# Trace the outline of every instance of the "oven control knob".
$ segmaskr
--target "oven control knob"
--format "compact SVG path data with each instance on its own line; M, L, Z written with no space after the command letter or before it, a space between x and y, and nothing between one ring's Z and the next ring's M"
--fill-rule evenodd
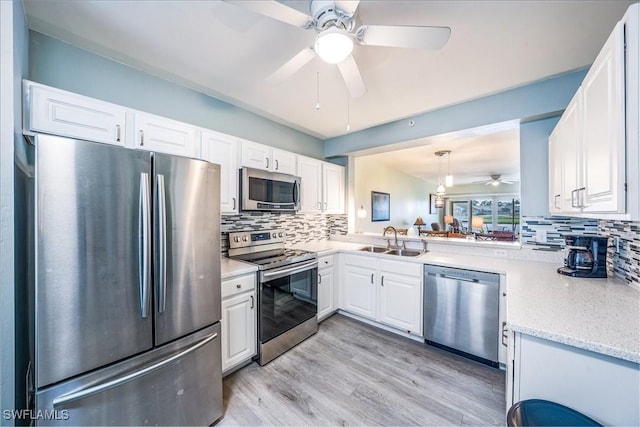
M275 238L277 237L277 233L272 233L272 237Z
M279 238L283 237L283 233L281 231L279 234L278 232L278 237L281 237Z
M240 240L238 236L235 236L234 239L235 242L239 242Z
M249 241L248 240L247 236L242 236L242 241L247 242L245 241Z

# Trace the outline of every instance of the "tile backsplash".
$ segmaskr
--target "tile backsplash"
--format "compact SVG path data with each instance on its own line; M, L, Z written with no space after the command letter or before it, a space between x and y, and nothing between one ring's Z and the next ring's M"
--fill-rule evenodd
M521 241L523 245L529 246L534 250L557 251L564 249L564 234L571 234L598 235L598 219L586 219L567 217L525 217L522 218L521 229ZM540 231L544 232L545 238L544 242L538 240L538 236Z
M607 256L607 271L613 271L617 275L636 287L640 286L640 222L601 220L600 219L598 229L600 235L612 237L609 241L609 246ZM617 254L616 252L615 237L619 240Z
M228 232L280 228L285 230L287 238L286 243L291 244L320 240L327 240L333 235L347 235L347 214L304 214L257 212L244 212L236 215L221 215L221 243L223 255L227 253L229 247Z

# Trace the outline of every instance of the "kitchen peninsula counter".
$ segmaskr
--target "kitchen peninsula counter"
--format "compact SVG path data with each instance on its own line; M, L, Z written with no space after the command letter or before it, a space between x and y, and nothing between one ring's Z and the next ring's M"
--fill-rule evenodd
M497 273L506 276L507 307L506 322L511 330L640 364L640 292L621 279L612 277L605 279L586 279L564 276L557 273L558 263L510 259L506 257L486 256L430 251L417 257L403 257L357 251L367 244L336 241L322 241L297 244L296 248L314 251L322 255L341 252L357 253L362 255L425 264L437 265Z

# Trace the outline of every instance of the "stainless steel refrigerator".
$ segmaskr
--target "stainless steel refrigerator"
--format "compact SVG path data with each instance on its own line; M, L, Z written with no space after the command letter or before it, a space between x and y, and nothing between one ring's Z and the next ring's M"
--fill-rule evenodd
M30 166L17 169L30 176L31 187L25 196L32 198L32 230L25 235L33 235L32 301L33 305L32 328L35 410L32 414L38 425L209 425L222 416L222 395L220 329L220 255L219 166L198 160L39 134L27 148Z

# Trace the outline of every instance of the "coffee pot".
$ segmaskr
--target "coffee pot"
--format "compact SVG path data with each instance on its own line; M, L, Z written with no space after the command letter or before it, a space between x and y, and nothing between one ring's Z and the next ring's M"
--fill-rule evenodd
M564 262L564 267L558 268L558 273L575 277L602 278L607 278L606 266L606 262L608 238L600 236L593 236L572 234L564 235L567 252Z

